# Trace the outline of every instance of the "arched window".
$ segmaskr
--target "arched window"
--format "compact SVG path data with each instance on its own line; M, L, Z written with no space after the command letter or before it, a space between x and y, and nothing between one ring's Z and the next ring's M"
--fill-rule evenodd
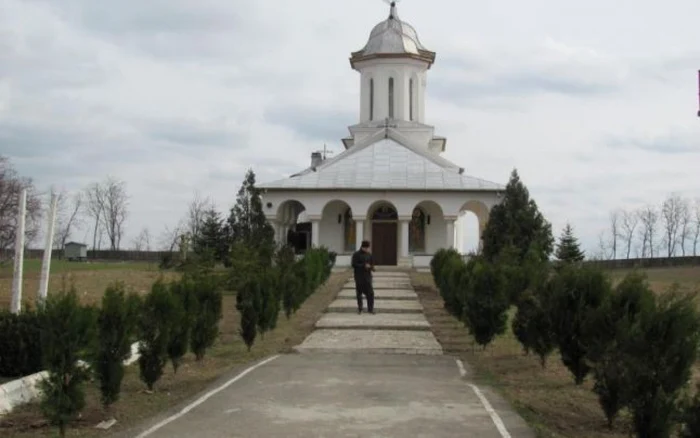
M371 122L373 120L374 112L374 82L373 78L371 78L369 84L369 94L370 92L369 101L369 118Z
M414 101L414 82L412 78L409 81L409 120L413 122Z
M356 222L353 220L351 208L348 208L345 213L343 218L344 232L344 252L352 252L356 250Z
M392 77L393 78L389 78L388 87L388 117L390 118L394 118L394 78Z
M426 216L422 209L416 207L413 212L411 221L409 227L409 253L421 253L426 251L425 245L426 223Z

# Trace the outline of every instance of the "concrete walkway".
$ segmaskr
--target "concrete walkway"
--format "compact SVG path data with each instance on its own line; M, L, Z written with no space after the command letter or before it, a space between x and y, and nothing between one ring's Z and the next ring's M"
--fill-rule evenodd
M315 331L296 349L301 352L370 352L381 353L442 355L442 348L430 330L430 326L423 313L423 309L413 288L407 273L379 271L375 274L373 283L375 291L375 314L357 314L357 306L354 281L347 282L337 298L329 307L326 314L317 322Z
M376 315L355 314L354 284L350 282L316 325L317 329L296 349L301 353L275 357L257 364L240 374L222 380L198 399L123 436L142 438L151 437L349 437L378 438L429 437L530 438L535 436L523 421L502 399L487 388L480 388L469 382L469 370L457 359L445 355L432 333L406 273L380 273L375 277Z

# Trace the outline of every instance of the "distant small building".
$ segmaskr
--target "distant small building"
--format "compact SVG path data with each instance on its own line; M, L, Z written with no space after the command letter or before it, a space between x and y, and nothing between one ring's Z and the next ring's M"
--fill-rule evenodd
M70 261L83 261L87 260L87 245L81 243L73 242L69 242L65 244L64 251L64 258Z

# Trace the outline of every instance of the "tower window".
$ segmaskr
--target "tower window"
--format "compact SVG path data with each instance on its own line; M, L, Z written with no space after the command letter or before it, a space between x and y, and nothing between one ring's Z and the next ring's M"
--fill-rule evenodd
M390 118L394 118L394 78L389 78L388 89L388 117Z
M373 120L374 110L374 80L370 78L369 87L369 94L370 92L369 101L369 118L371 122Z
M414 104L414 82L412 78L409 81L409 117L410 121L413 121L414 117L413 118Z

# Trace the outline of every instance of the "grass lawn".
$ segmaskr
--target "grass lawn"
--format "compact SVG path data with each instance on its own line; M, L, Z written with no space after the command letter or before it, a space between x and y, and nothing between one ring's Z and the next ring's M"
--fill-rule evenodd
M313 329L314 324L335 297L349 277L349 272L332 274L329 280L307 300L299 311L288 320L282 313L276 330L267 334L263 340L258 336L250 354L238 334L239 324L239 314L235 307L236 298L232 295L224 295L224 315L220 327L221 333L218 341L201 362L196 362L191 354L186 357L177 374L173 374L172 368L168 367L162 379L157 383L153 394L145 393L145 384L139 380L137 363L128 367L122 390L121 400L114 405L110 413L104 413L99 402L99 392L94 385L88 385L87 404L80 420L69 429L68 437L96 437L124 432L159 413L195 396L222 375L245 367L251 362L278 353L289 352L293 346L300 344ZM37 405L30 405L18 409L0 420L0 436L7 438L14 437L20 438L56 436L56 429L48 427ZM113 416L119 422L107 432L94 429L94 425Z
M61 290L64 283L68 288L73 283L79 295L85 303L98 303L107 286L116 281L122 281L130 288L139 293L145 293L162 274L166 280L180 275L173 272L161 272L156 263L132 262L87 262L83 263L60 260L52 260L49 288L49 293ZM37 295L41 269L41 259L30 259L25 261L23 277L23 306L32 305ZM13 270L13 264L5 264L0 267L0 308L8 309L10 304Z
M433 331L447 354L452 354L461 358L470 366L473 379L496 388L511 403L533 428L539 437L601 438L606 437L620 438L629 436L630 424L626 418L619 419L613 431L607 429L604 415L592 390L592 382L590 378L580 387L576 386L570 373L561 362L557 353L550 355L546 368L542 369L536 356L525 356L520 345L512 334L509 320L507 332L498 338L484 351L479 348L473 349L474 343L466 328L444 310L442 300L429 273L412 273L412 281L422 303ZM700 267L690 268L676 268L650 269L646 273L655 292L663 293L676 280L683 290L700 290ZM628 271L612 271L611 275L615 281L621 280ZM513 308L510 314L511 319L515 313Z

